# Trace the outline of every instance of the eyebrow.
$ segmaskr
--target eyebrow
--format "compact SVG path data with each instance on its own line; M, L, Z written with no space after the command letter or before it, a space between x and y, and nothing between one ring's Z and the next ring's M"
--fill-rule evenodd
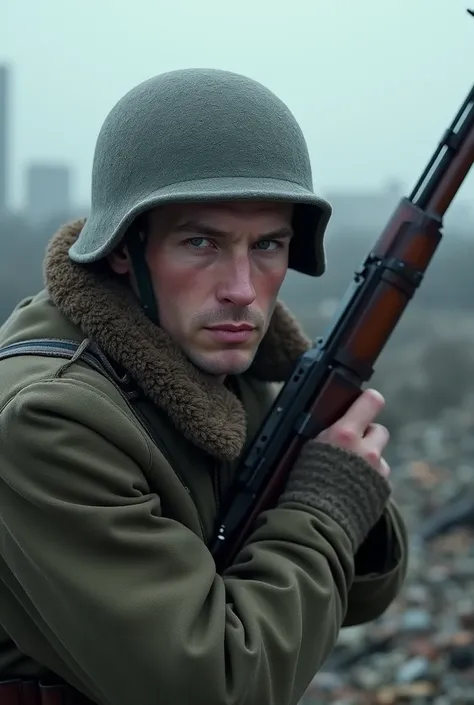
M187 232L214 237L229 237L233 235L231 232L215 228L198 221L194 221L190 220L176 227L176 232ZM284 238L282 237L291 238L293 235L293 230L285 225L284 227L259 235L260 240L261 239Z

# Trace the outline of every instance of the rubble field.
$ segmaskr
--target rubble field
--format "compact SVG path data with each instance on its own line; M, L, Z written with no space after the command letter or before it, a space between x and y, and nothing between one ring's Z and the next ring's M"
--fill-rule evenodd
M367 625L342 630L336 648L315 678L300 705L389 705L401 703L444 705L474 705L474 402L466 396L462 404L438 414L429 421L411 422L399 430L390 459L394 496L402 510L409 528L411 545L409 574L402 593L381 618Z

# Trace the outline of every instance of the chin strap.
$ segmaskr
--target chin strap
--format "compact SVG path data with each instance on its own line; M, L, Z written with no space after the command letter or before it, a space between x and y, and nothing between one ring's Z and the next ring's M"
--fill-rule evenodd
M130 256L138 289L139 298L145 313L155 324L159 324L158 308L152 282L145 255L146 251L147 234L140 230L131 233L127 241L127 246Z

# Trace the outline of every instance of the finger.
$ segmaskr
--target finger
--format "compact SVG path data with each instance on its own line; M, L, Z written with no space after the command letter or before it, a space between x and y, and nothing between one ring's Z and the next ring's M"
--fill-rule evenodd
M361 447L361 454L364 459L372 465L375 469L379 470L383 451L389 439L389 435L387 429L379 424L371 424L362 440Z
M364 434L363 439L368 438L371 443L380 439L383 437L386 437L385 446L388 441L390 437L390 433L386 427L379 423L372 422L368 425Z
M358 434L363 435L368 427L383 408L385 404L384 397L377 391L373 389L367 389L361 394L348 410L344 416L340 420L341 425L353 428Z
M389 430L383 425L376 423L370 423L363 438L364 446L376 449L381 456L390 438Z
M383 457L380 461L379 470L379 472L384 478L388 479L390 475L391 471L391 469L389 465Z

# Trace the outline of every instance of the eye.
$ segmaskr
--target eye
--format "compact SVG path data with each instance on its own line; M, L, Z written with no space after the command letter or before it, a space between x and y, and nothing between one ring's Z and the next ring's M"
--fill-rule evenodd
M195 249L202 249L210 245L210 241L206 238L202 237L195 237L188 239L186 242L189 246Z
M275 240L262 240L256 243L257 249L263 250L265 251L278 249L282 247L282 245L279 241Z

